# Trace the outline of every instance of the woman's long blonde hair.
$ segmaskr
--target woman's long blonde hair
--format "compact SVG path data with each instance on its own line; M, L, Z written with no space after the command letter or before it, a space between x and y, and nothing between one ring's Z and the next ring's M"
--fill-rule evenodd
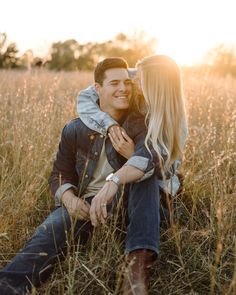
M169 171L171 166L176 159L181 159L183 151L182 134L183 123L185 120L185 109L183 97L180 69L172 59L163 55L156 55L152 56L146 57L144 59L138 62L137 66L141 74L141 86L147 106L147 112L146 119L148 130L145 141L145 144L148 149L148 143L150 142L164 164L163 167L165 171ZM165 156L166 160L163 160L163 155Z

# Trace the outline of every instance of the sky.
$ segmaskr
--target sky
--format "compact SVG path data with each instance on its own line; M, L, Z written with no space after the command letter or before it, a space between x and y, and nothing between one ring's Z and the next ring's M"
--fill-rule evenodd
M81 44L88 42L101 42L114 39L117 34L121 32L131 36L136 32L145 31L148 38L157 38L156 52L169 55L181 64L194 64L200 62L206 52L219 44L224 44L229 47L236 47L236 0L115 0L21 0L0 0L0 32L6 32L10 43L15 41L21 53L31 48L35 55L43 56L47 53L52 42L63 41L69 39L75 39Z

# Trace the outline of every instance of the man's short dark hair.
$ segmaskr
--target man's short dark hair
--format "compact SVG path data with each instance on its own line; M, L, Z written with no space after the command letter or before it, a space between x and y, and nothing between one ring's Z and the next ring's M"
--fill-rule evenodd
M116 68L123 68L128 70L128 64L123 58L119 57L109 57L111 58L107 58L97 64L97 65L94 72L94 78L95 82L100 84L101 85L102 85L105 78L105 71L109 69Z

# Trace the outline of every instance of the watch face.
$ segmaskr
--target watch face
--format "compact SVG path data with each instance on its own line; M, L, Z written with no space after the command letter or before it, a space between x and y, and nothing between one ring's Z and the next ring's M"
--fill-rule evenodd
M106 178L106 181L108 181L112 179L113 175L113 173L109 174Z
M107 176L106 181L110 181L114 182L118 187L120 183L120 181L119 177L115 175L112 173L111 174Z

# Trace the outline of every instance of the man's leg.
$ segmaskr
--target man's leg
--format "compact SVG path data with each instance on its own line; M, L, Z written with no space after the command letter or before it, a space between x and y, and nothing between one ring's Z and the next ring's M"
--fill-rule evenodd
M122 288L122 294L148 294L148 283L149 269L159 250L160 232L160 197L158 184L155 175L150 178L138 183L131 184L129 188L128 197L128 223L126 243L125 251L128 264L126 276Z
M49 275L53 269L53 265L58 258L58 256L66 246L69 239L69 231L71 227L71 220L67 210L63 207L59 207L50 214L47 218L36 230L31 238L20 252L13 258L11 262L0 271L0 294L3 294L6 284L10 286L6 294L10 294L10 290L17 289L20 295L27 287L30 291L32 285L39 286ZM91 230L91 226L90 222L78 221L73 228L73 235L77 236L81 234L83 240L83 234L87 234L87 232ZM11 294L14 294L13 290Z

